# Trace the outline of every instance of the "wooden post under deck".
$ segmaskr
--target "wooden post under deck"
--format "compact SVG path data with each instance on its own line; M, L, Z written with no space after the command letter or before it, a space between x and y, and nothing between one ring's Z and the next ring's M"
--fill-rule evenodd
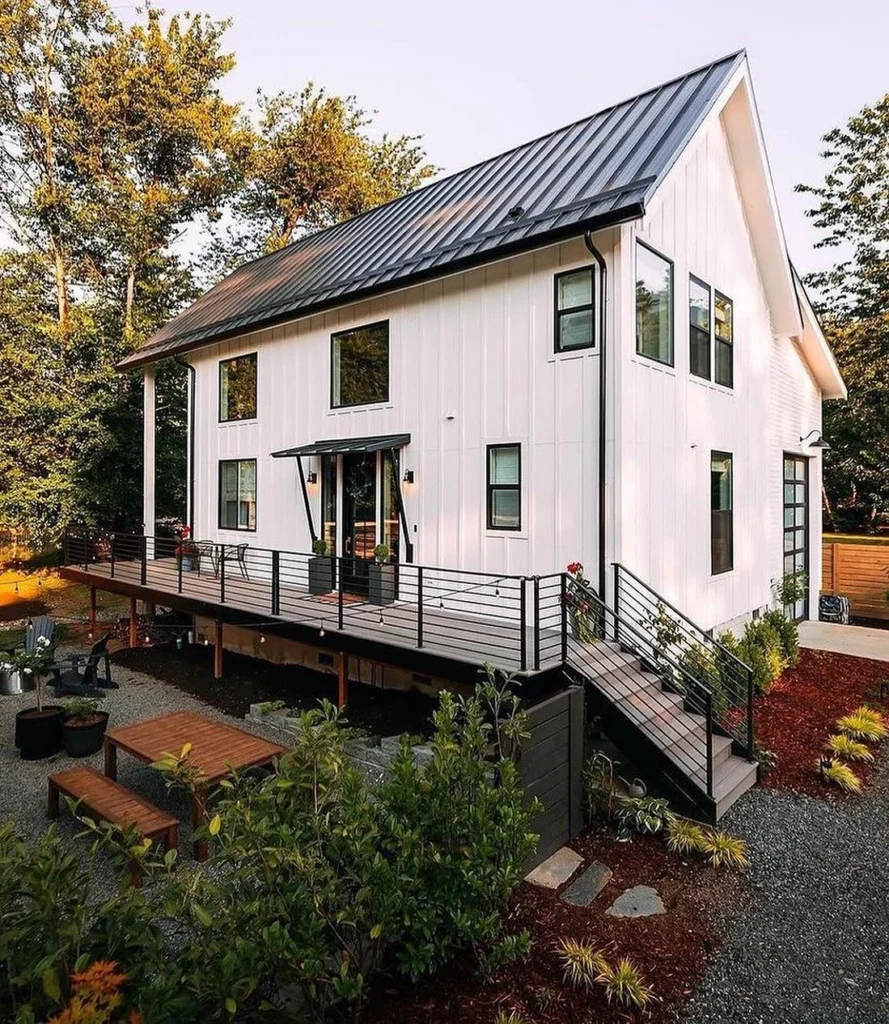
M134 648L138 646L137 625L136 598L131 596L130 601L129 641L129 647Z
M338 686L338 705L341 710L347 706L348 693L348 657L345 653L341 653L339 661Z
M215 627L214 666L214 679L221 679L223 672L223 623L217 620Z
M95 638L97 618L97 591L96 587L90 587L89 629L91 637Z

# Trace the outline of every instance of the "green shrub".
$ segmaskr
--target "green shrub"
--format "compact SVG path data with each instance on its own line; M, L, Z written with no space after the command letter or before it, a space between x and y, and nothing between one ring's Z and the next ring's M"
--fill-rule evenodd
M762 694L767 693L773 684L780 676L787 666L781 636L774 624L764 617L747 623L742 639L737 642L736 652L738 657L752 668L755 691Z
M788 667L795 667L799 661L800 652L799 631L798 624L781 610L775 609L768 611L762 616L762 620L768 623L774 630L778 637L782 656Z

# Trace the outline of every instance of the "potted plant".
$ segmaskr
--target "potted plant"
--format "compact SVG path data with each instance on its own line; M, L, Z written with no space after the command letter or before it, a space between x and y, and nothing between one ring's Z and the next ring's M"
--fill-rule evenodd
M395 565L390 562L390 550L387 544L378 544L374 550L374 562L369 567L369 600L372 605L386 605L394 602L396 589L395 578Z
M318 538L313 542L312 549L315 557L308 559L308 572L309 592L314 595L324 595L330 593L334 588L334 558L328 554L328 543L322 538Z
M175 531L177 542L174 552L178 569L181 567L182 571L192 571L196 566L198 554L198 549L194 542L189 539L191 530L188 525L181 525Z
M84 757L98 752L102 747L108 720L108 713L99 709L99 699L90 697L74 697L63 704L65 717L62 728L63 743L66 751L71 757Z
M44 680L54 660L50 639L39 636L33 649L16 652L11 659L12 667L24 677L33 679L37 704L16 714L15 741L24 760L38 760L56 753L60 748L62 737L62 724L64 712L61 706L44 704Z
M569 627L572 636L582 643L595 643L596 639L593 618L596 609L588 596L590 585L585 577L582 563L575 561L567 565L567 571L570 575L568 580L565 601L568 609Z

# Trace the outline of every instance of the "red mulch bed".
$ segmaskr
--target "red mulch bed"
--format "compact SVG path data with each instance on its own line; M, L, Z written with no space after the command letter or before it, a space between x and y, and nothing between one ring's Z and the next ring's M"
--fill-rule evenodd
M462 1024L493 1024L498 1011L518 1011L535 1024L569 1024L573 1022L672 1021L677 1004L688 998L704 973L708 957L719 942L719 920L743 898L748 883L742 874L712 868L699 858L687 860L669 852L661 838L640 836L629 843L618 843L611 831L594 827L570 844L584 857L584 866L598 859L615 873L609 884L587 908L565 905L554 891L523 883L512 901L506 926L511 933L527 927L534 944L529 961L502 968L491 981L485 981L469 957L414 985L400 977L385 978L375 986L364 1020L370 1024L458 1021ZM609 1007L600 989L587 992L563 983L561 966L553 950L560 939L570 937L591 941L612 959L627 955L653 987L656 998L643 1013ZM604 913L623 890L643 883L657 888L668 912L649 918L615 919Z
M879 661L804 649L797 667L784 673L767 695L755 698L757 744L778 754L778 764L763 776L763 785L830 800L849 798L839 787L825 783L818 776L816 764L828 736L834 732L836 720L863 703L878 704L880 680L889 678L889 664ZM866 764L856 763L853 768L864 783L869 779L872 769Z

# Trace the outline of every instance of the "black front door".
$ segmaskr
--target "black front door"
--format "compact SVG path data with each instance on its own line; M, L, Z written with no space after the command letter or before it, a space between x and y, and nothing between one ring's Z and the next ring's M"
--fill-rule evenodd
M783 567L785 576L802 573L807 584L809 577L809 557L808 458L785 454L783 460ZM804 597L786 609L787 613L797 621L806 617L807 597Z
M369 590L369 568L374 556L376 532L377 498L376 492L377 462L376 453L349 453L343 455L343 485L342 508L343 523L342 542L342 577L343 589L349 592L366 595Z

